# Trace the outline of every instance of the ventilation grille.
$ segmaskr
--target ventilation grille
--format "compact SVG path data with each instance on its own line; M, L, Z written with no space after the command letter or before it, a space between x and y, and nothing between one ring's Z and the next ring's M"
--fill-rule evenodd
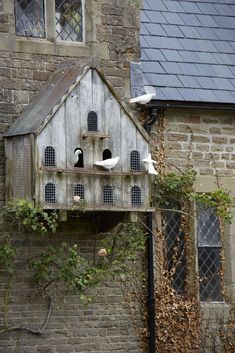
M135 150L136 151L132 151L130 157L130 169L133 171L140 171L140 156L139 152Z
M57 166L56 165L55 149L51 146L47 146L45 149L44 154L44 166L53 167Z
M79 196L81 200L84 200L85 198L85 189L84 185L80 184L76 184L75 186L74 184L74 196Z
M142 205L141 194L141 190L139 186L136 185L131 188L131 203L133 207L141 207Z
M45 186L45 203L51 204L55 204L56 202L56 187L54 183L50 182L48 182Z
M105 185L107 186L104 186L103 193L103 201L105 205L112 205L114 204L113 187L109 186Z

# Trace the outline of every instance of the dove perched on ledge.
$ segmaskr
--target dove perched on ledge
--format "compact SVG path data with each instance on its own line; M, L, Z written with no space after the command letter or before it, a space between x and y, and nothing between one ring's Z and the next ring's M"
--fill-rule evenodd
M150 153L149 153L147 157L141 161L143 162L145 167L149 174L156 175L158 175L158 173L155 169L153 164L157 164L157 162L153 160Z
M120 159L120 157L113 157L115 158L104 159L106 160L98 161L94 162L94 165L97 165L102 167L110 171L111 171L111 169L115 167L118 163Z
M146 104L151 101L151 99L156 95L153 93L150 93L146 94L130 99L129 103L135 103L144 104L142 105Z

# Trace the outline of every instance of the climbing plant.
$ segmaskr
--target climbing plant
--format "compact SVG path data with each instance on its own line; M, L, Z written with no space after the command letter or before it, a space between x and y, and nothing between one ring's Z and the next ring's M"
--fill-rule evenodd
M36 233L47 239L48 245L44 247L42 251L34 251L26 258L20 261L17 246L14 241L14 237L9 234L3 232L0 238L0 262L1 270L8 274L9 280L5 287L5 293L3 303L3 323L0 332L8 332L12 330L25 330L32 333L38 334L42 334L45 329L50 317L52 303L58 289L63 288L64 295L70 293L79 295L81 302L86 303L90 302L91 298L87 293L88 289L100 283L108 278L114 278L119 275L126 276L133 270L133 266L129 265L135 260L139 253L143 253L145 246L145 234L141 228L132 223L122 223L117 226L113 232L103 235L98 247L94 248L94 255L93 259L87 258L80 253L79 248L79 244L69 241L59 242L55 245L51 243L58 227L58 218L56 212L52 212L48 213L39 207L35 207L29 202L25 200L17 200L9 204L2 211L2 216L9 219L14 223L19 225L27 234L28 239L32 233ZM48 300L48 312L43 327L38 330L34 330L29 327L21 326L9 323L8 314L9 299L11 294L11 289L14 284L14 276L23 264L31 270L31 277L34 288L34 295L39 295Z

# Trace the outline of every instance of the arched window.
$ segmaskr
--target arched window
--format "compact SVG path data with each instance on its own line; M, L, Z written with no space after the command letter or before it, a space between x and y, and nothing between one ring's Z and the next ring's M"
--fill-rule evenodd
M83 41L83 0L55 0L55 6L56 28L56 38L60 40L74 42L79 42Z
M51 146L47 146L44 151L44 165L50 167L54 167L56 166L55 149Z
M131 188L131 203L133 207L140 207L142 205L141 194L141 190L139 186L135 185Z
M113 187L112 187L108 185L106 185L105 187L104 185L103 192L103 200L104 204L108 205L112 205L114 203L113 192Z
M56 203L56 191L55 193L56 189L55 184L51 182L48 182L45 186L45 202L48 203L52 204Z
M130 169L133 171L140 171L140 153L136 150L135 150L131 152L130 157Z
M91 110L88 114L87 123L88 131L93 132L99 131L98 130L98 125L97 116L96 112L92 111Z
M112 158L112 153L109 149L105 149L103 152L103 160L105 160L111 158Z
M76 148L74 151L74 167L80 168L84 168L84 163L83 150L80 148Z
M79 196L81 200L84 200L85 198L85 190L84 185L80 184L76 184L75 186L74 184L74 196Z

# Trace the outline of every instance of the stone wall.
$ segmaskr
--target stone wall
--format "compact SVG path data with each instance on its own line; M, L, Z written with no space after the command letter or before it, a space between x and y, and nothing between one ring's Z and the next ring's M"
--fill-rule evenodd
M95 63L102 68L113 86L122 97L129 95L129 61L139 59L139 10L136 0L86 0L86 42L70 45L43 39L21 38L15 36L14 21L14 0L0 0L0 156L0 201L2 206L5 201L5 178L4 133L36 94L60 64L86 57L92 57ZM140 351L132 323L128 318L128 311L123 299L120 283L107 279L107 282L93 291L93 301L87 308L83 307L77 296L68 296L64 299L59 295L53 306L52 314L47 328L42 336L36 336L22 331L0 334L0 353L71 353L75 352L86 353L110 352L123 353L139 353ZM29 281L30 274L23 264L19 268L16 279L10 292L9 323L23 325L36 329L40 328L44 321L47 311L47 305L45 300L32 295L32 287ZM71 225L68 221L54 238L44 239L30 235L26 236L12 228L10 233L17 243L19 255L19 263L32 253L41 250L49 243L55 244L64 240L77 243L83 253L91 257L94 250L94 237L89 229L85 229L79 224L75 230L71 229ZM7 280L1 272L0 299L1 297L0 313L3 311L2 300ZM0 314L0 326L4 318ZM51 6L52 2L47 1L47 6Z

